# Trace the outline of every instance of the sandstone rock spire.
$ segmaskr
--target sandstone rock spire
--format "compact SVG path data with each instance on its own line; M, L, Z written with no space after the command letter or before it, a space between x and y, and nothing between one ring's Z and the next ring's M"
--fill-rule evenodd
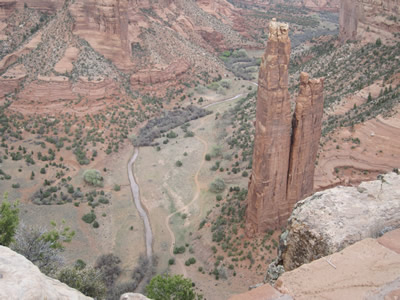
M276 22L273 18L269 26L269 38L260 69L256 114L256 131L253 156L253 169L249 184L248 199L248 205L246 213L246 233L250 236L271 229L275 229L285 225L296 202L311 194L313 189L314 166L319 144L323 112L323 79L310 79L307 73L301 73L300 92L297 101L295 112L292 119L288 88L288 69L290 54L290 40L288 36L288 25Z
M291 214L294 206L296 202L308 196L313 192L315 163L317 155L322 126L323 106L323 87L324 79L309 79L309 75L303 72L300 76L300 90L296 102L296 107L292 124L292 134L291 151L289 161L289 166L286 202L285 202L287 214L283 217L287 219Z
M291 121L291 112L288 88L288 68L290 56L290 40L288 36L288 25L276 22L275 18L269 24L269 37L266 50L262 59L259 75L259 82L256 113L256 133L254 145L252 176L249 183L248 204L246 215L246 231L250 236L270 228L275 228L284 223L281 206L286 199L287 175L289 162Z

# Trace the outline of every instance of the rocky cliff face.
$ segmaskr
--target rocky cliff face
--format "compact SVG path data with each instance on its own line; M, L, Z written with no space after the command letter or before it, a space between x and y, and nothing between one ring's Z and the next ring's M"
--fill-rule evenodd
M324 79L310 79L307 73L301 73L300 78L300 90L296 102L295 112L293 118L292 136L291 149L289 161L289 166L287 192L286 198L287 212L289 217L296 202L312 194L314 183L314 167L316 159L321 135L324 99L323 96L323 85Z
M285 222L286 208L282 206L286 200L287 176L290 148L291 114L288 87L288 68L290 56L290 40L288 34L288 24L277 23L274 19L269 26L269 37L266 50L262 59L259 75L259 82L256 112L256 133L254 145L252 176L249 183L248 204L246 215L246 233L251 236L266 229L279 227Z
M275 229L284 226L291 213L295 203L311 193L313 189L314 165L320 140L323 109L323 79L310 80L308 74L302 72L300 91L297 101L295 113L292 120L288 89L288 69L290 53L290 41L288 35L288 25L271 21L269 31L269 37L266 51L263 57L259 75L259 83L256 113L256 132L254 146L252 175L249 183L248 204L246 219L246 231L249 236L271 229Z
M20 254L18 254L6 247L0 246L0 299L18 299L22 300L35 299L61 299L65 300L69 299L78 300L88 300L93 298L84 296L83 294L76 290L71 288L57 280L53 279L42 274L36 266Z
M399 32L400 28L400 24L393 17L400 17L400 0L381 0L377 1L371 0L358 0L354 1L348 0L341 0L340 7L340 39L343 43L348 40L355 40L360 33L360 29L363 30L374 31L379 34L380 31L389 32Z
M41 90L52 89L54 98L63 99L64 90L69 89L68 98L78 98L78 88L80 96L92 95L92 88L82 89L87 81L94 81L91 85L99 83L100 91L104 86L103 81L112 80L113 84L107 83L107 93L96 95L97 99L125 93L131 82L135 89L140 87L149 90L151 86L160 85L155 90L165 90L170 86L177 86L177 80L184 82L195 73L206 72L211 73L224 71L224 66L215 56L214 52L253 44L239 29L238 24L242 24L240 11L224 0L212 1L164 0L160 1L114 0L89 1L37 0L27 2L20 0L12 1L0 0L0 98L9 93L32 86L39 86ZM25 92L24 97L28 95L27 103L40 97L45 101L47 95Z
M375 238L386 232L400 227L400 176L395 173L390 173L375 181L362 183L357 187L338 187L318 193L297 203L289 220L287 230L281 235L280 253L279 257L286 271L291 270L324 256L337 252L358 241L370 237Z

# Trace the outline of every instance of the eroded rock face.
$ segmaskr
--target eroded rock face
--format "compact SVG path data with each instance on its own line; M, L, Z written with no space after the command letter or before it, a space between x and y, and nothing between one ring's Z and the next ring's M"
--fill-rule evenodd
M315 163L320 137L323 112L323 79L309 79L308 74L302 72L301 77L300 93L297 101L295 113L292 119L288 89L288 69L290 53L290 41L288 35L288 25L277 23L274 19L270 24L269 38L266 51L263 57L259 75L259 83L256 113L256 132L254 146L252 175L249 183L248 204L246 215L246 229L247 235L252 236L270 229L274 229L285 226L295 203L313 192Z
M375 181L365 182L356 187L338 187L317 193L297 203L289 220L287 230L281 235L280 252L280 259L286 271L292 270L304 264L341 250L350 245L365 238L381 236L384 232L400 227L400 176L395 173L390 173Z
M339 37L342 42L349 40L353 40L357 39L360 27L364 27L365 30L378 32L382 30L386 32L398 32L400 29L400 24L396 20L392 20L389 18L395 16L400 17L400 0L341 0L340 7L340 33Z
M324 99L323 96L323 78L317 79L310 79L307 73L301 73L300 78L300 90L296 102L296 107L293 119L291 150L290 154L289 163L288 181L286 201L288 216L290 215L295 204L300 200L312 194L314 183L314 167L316 159L321 135Z
M42 299L78 300L88 300L93 298L84 296L83 294L76 290L71 288L57 280L53 279L42 274L36 266L24 257L6 247L0 246L0 299L17 299L21 300Z
M286 209L281 208L286 199L287 175L289 163L291 125L291 111L288 88L288 68L290 56L290 40L288 34L288 24L277 23L274 19L269 26L269 37L266 50L263 56L259 74L259 82L256 112L256 132L254 146L252 175L249 183L248 206L246 213L246 232L250 236L271 228L276 228L285 223Z

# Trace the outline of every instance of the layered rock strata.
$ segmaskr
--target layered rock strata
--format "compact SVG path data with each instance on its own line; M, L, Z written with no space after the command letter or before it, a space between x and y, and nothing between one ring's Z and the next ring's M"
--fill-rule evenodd
M288 34L288 24L277 23L274 19L269 26L269 37L266 50L263 56L259 74L259 82L256 112L256 134L254 143L253 164L252 176L249 183L246 232L250 236L270 228L276 228L285 222L286 208L282 209L282 205L286 200L287 176L289 163L291 123L291 109L288 88L288 68L290 56L290 40Z
M269 38L266 51L263 57L259 75L259 83L256 113L256 133L254 145L252 176L249 183L248 204L246 219L246 231L249 236L286 225L295 203L311 193L313 189L314 165L320 140L323 109L323 79L309 79L308 74L302 72L301 77L300 93L297 101L295 113L292 118L288 87L288 69L290 54L290 40L288 36L288 25L279 23L274 20L269 25Z

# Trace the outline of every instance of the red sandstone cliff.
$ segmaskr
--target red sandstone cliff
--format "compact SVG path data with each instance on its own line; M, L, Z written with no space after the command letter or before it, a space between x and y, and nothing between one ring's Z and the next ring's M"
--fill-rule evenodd
M83 1L46 0L42 1L0 0L0 40L4 40L3 47L0 51L0 98L7 94L33 85L40 86L40 90L52 89L51 98L64 98L65 87L71 86L70 97L79 97L74 86L79 85L80 96L92 98L92 87L98 83L101 90L104 85L102 81L94 82L94 78L106 78L114 81L113 88L125 90L130 82L134 89L141 88L162 93L170 86L177 86L177 80L184 82L195 74L200 72L221 73L225 70L223 64L215 56L216 51L240 47L244 44L251 46L248 33L243 32L241 12L225 0L211 1L162 0L158 1L119 0ZM40 98L45 101L46 94L22 93L28 102ZM88 78L92 82L86 92L84 88L86 82L81 77ZM53 14L53 18L48 18L44 14ZM107 97L108 93L99 96Z
M248 206L246 214L246 231L250 235L272 228L277 228L286 222L287 209L281 207L286 200L287 172L289 163L291 120L291 112L288 88L288 68L290 56L290 40L288 34L288 25L279 23L272 20L269 26L269 37L266 50L262 59L259 75L259 83L256 113L256 132L254 146L252 176L249 183Z
M296 202L309 195L313 190L313 183L315 163L320 139L323 111L323 79L310 79L307 73L301 73L300 93L297 100L295 112L292 120L288 90L288 69L290 53L290 41L288 35L288 25L277 23L273 20L270 24L267 48L263 57L259 75L259 84L256 113L256 131L254 144L252 176L249 183L248 204L246 215L246 232L250 236L286 225L288 219Z
M363 31L372 31L379 35L379 34L388 32L391 33L400 31L400 23L394 19L390 18L394 16L399 18L400 14L400 0L381 0L377 1L373 0L341 0L340 7L340 39L343 43L348 40L356 40Z

